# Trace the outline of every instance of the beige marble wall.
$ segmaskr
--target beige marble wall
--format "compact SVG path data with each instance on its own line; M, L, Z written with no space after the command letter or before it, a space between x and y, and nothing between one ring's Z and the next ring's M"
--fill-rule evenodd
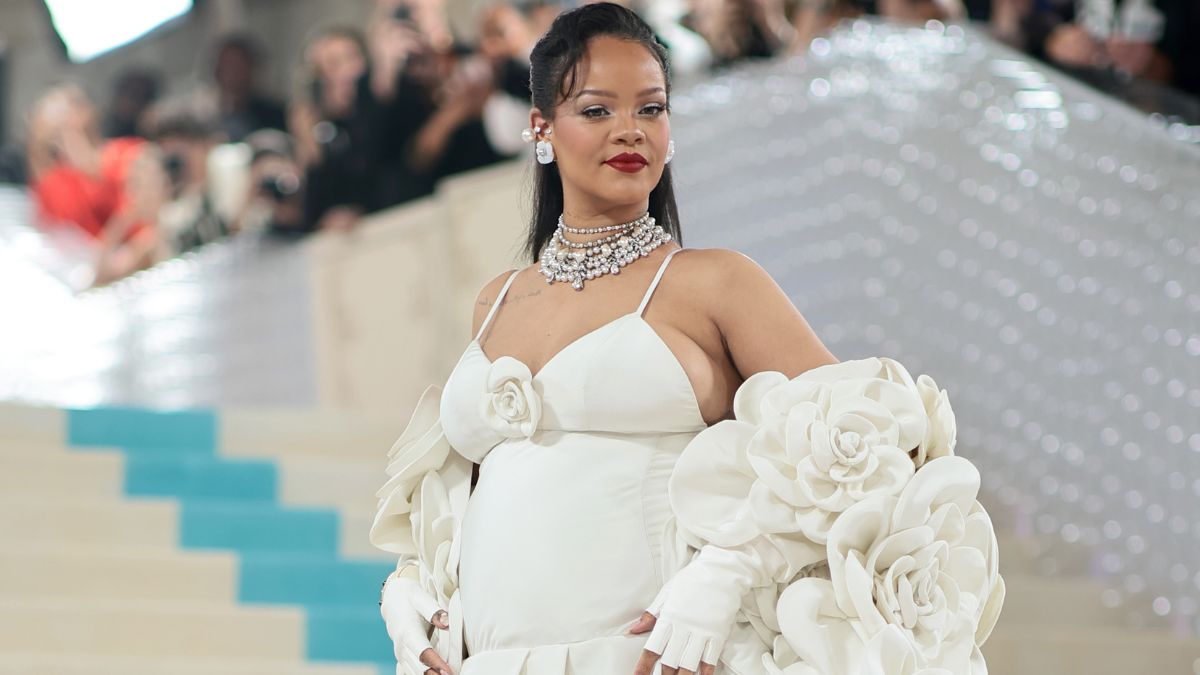
M323 407L389 411L405 416L427 384L442 383L470 339L471 306L481 286L502 272L522 263L518 252L525 233L527 208L522 208L527 162L518 161L463 175L444 182L435 196L373 215L351 234L324 233L310 242L313 330L316 345L319 399Z

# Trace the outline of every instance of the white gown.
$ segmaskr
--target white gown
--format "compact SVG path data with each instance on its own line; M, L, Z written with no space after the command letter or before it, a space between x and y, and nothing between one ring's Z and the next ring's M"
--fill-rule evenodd
M507 366L522 374L523 364L509 356L490 361L478 344L516 273L509 277L481 327L447 380L441 399L441 421L450 444L469 456L482 456L477 486L471 495L462 524L460 578L465 645L470 656L463 665L462 674L513 675L520 673L632 673L647 635L625 635L626 628L642 614L679 561L679 556L663 558L663 541L672 546L673 532L665 531L670 515L666 482L681 450L705 425L687 374L656 331L643 318L643 313L675 250L667 254L638 308L599 327L568 344L531 377L534 395L541 401L540 419L532 436L504 437L489 424L479 402L491 376Z
M432 630L430 640L458 675L619 675L632 673L650 634L625 634L665 587L667 601L655 632L674 641L720 640L702 626L731 626L727 640L707 643L720 654L719 675L987 675L980 649L999 615L1004 593L992 523L976 500L980 477L969 461L954 455L955 422L946 394L925 374L915 379L894 359L873 357L819 366L790 379L779 372L755 373L734 394L734 418L706 427L687 373L643 315L676 249L664 258L637 308L570 342L535 374L515 357L488 358L478 343L517 273L510 277L443 387L428 387L392 450L370 539L377 547L400 555L399 566L417 570L420 586L449 613L450 630ZM702 575L700 548L739 553L752 579L733 618L708 606L707 624L688 621L707 612L686 598L715 595L733 575L719 574L695 588L696 575L675 575L694 559ZM423 669L405 648L399 672L420 675ZM478 484L471 490L472 464L479 464Z

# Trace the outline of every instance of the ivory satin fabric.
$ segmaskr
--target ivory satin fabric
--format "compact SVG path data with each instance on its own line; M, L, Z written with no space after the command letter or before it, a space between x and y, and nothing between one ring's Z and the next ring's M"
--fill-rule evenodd
M631 674L648 635L624 635L682 561L674 549L675 538L667 496L667 480L683 447L705 426L687 376L673 354L641 315L674 252L664 260L638 309L614 319L565 346L536 375L512 356L490 360L473 340L448 378L440 402L441 422L450 445L480 465L479 478L462 520L459 576L465 645L469 654L461 670L462 675ZM481 329L481 335L499 305L499 298Z

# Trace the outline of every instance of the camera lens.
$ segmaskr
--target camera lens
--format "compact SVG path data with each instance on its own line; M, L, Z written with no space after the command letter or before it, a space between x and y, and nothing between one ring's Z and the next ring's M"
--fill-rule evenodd
M262 180L259 187L260 191L266 196L276 201L281 201L297 193L300 186L299 178L294 173L281 173L281 174L265 176Z
M185 167L183 158L180 155L172 153L164 156L162 160L162 165L165 172L171 181L175 183L182 181L184 174Z

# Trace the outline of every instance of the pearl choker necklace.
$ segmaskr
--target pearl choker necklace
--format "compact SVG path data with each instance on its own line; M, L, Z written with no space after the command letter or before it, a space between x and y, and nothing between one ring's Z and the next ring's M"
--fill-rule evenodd
M639 258L644 257L660 245L670 240L671 236L647 213L637 219L623 224L591 228L572 228L566 225L560 215L557 228L540 255L540 270L549 285L556 281L569 282L575 290L582 290L585 280L592 280L604 274L618 274L621 268ZM564 232L575 234L598 234L608 232L614 233L598 239L581 242L570 241L564 236Z

